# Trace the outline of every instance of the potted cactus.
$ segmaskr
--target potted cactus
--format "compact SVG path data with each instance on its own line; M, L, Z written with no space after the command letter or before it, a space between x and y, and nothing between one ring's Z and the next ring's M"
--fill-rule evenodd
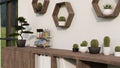
M61 26L65 26L66 22L66 20L64 16L60 16L58 20L58 25Z
M90 45L92 46L88 48L90 53L93 54L98 54L100 51L101 47L99 47L99 43L97 39L93 39L93 41L92 39Z
M83 53L87 52L88 50L88 46L87 48L88 42L84 40L84 42L83 40L81 44L80 45L80 52Z
M79 51L78 44L73 44L73 50L72 48L73 52L78 52Z
M103 53L105 55L110 55L111 50L110 43L110 37L109 36L105 36L103 42L104 42Z
M15 30L15 32L10 34L9 36L12 37L18 36L22 38L20 39L18 39L17 42L17 46L20 47L25 47L26 40L24 39L23 38L22 34L32 34L33 32L26 30L25 26L29 26L29 24L25 19L24 17L18 17L17 22L18 20L17 24L18 23L15 27L16 32Z
M114 57L115 56L120 57L120 46L116 46L115 49Z
M104 7L103 14L107 16L112 14L113 13L112 6L109 4L107 4L102 7Z

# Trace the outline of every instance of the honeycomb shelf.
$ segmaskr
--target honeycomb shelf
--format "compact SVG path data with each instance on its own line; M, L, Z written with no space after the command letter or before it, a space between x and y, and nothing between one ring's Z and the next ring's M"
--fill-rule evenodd
M35 13L44 14L46 13L49 3L49 0L44 0L43 5L40 11L37 10L38 7L37 6L38 0L33 0L32 2L32 6Z
M74 16L74 12L70 3L71 2L59 2L61 3L57 3L55 6L55 10L54 8L53 15L52 14L54 22L56 26L57 27L68 28L71 24L72 20ZM68 15L65 26L59 26L58 23L58 14L61 7L61 6L65 6L68 12Z
M120 11L120 0L118 0L118 2L113 12L114 13L108 16L105 16L100 9L99 5L98 7L99 0L93 0L92 3L93 6L96 13L98 17L109 18L114 18L118 16Z

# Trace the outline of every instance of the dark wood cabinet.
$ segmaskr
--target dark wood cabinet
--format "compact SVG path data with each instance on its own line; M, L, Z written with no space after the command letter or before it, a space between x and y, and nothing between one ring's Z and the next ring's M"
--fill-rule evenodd
M95 54L85 53L81 53L79 52L75 53L70 50L57 49L45 48L40 48L26 47L22 48L18 47L5 47L7 48L3 48L2 51L2 68L35 68L35 54L44 55L50 56L51 58L51 68L57 68L57 63L56 59L60 57L62 58L66 58L75 60L76 62L76 68L107 68L107 66L108 64L113 65L115 65L120 66L120 60L119 62L120 58L119 57L115 57L111 55L110 56L106 56L102 54Z
M31 58L30 54L31 56L30 50L22 48L14 48L10 47L8 48L3 48L2 51L2 68L31 68L30 63L31 65L31 61L30 58L31 60L30 56Z
M15 63L15 49L13 48L3 48L2 51L2 68L15 68L15 65L14 67Z

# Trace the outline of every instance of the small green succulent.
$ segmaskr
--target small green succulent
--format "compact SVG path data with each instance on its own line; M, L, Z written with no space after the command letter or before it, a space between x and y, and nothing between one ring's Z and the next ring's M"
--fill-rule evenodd
M116 46L115 48L115 52L120 52L120 46Z
M61 21L66 21L65 17L64 16L60 16L58 20Z
M98 47L99 43L97 39L93 39L92 41L91 39L91 47Z
M105 6L104 4L104 9L112 9L112 6L110 4L106 4Z
M85 47L87 46L88 42L86 41L82 41L82 44L81 42L80 46Z
M78 48L78 44L73 44L73 48Z

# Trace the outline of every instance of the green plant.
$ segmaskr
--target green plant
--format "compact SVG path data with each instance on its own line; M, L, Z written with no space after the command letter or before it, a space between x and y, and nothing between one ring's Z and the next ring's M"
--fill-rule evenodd
M116 46L115 48L115 52L120 52L120 46Z
M83 42L79 45L83 47L87 46L88 42L87 44L87 41L81 41Z
M104 47L109 47L110 45L110 40L109 36L105 36L104 39Z
M29 22L28 24L24 17L18 17L17 21L19 21L17 23L19 24L15 25L15 31L16 29L15 33L12 33L8 36L20 36L23 41L23 37L22 34L25 33L32 34L34 32L24 30L27 29L23 26L29 26Z
M110 4L106 4L104 7L104 9L112 9L112 6Z
M92 41L91 39L91 47L98 47L99 43L97 39L93 39Z
M61 21L66 21L65 17L64 16L60 16L58 20Z
M73 48L78 48L78 44L73 44Z
M42 8L42 3L40 2L38 3L37 4L38 10L41 10Z

